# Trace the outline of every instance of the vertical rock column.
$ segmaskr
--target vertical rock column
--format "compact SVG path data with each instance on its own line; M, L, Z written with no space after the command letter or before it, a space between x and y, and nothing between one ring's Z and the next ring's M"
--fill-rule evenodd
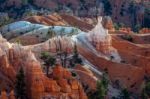
M96 49L98 51L102 53L107 55L110 54L111 50L110 48L111 46L111 38L109 34L108 35L108 30L104 29L101 22L102 22L102 17L99 17L98 20L98 22L94 29L92 29L89 33L88 37L90 41L91 42L92 42Z
M108 30L103 27L102 24L102 17L99 17L98 20L98 22L94 29L91 30L87 35L88 39L98 52L108 57L108 58L112 58L113 56L113 61L120 62L121 60L121 59L116 49L112 47L111 37L108 32Z
M41 99L42 95L43 97L44 91L44 83L43 85L44 74L43 74L41 69L40 68L39 64L35 61L30 61L27 68L27 82L28 80L27 87L30 94L29 93L29 97L31 97L31 99Z

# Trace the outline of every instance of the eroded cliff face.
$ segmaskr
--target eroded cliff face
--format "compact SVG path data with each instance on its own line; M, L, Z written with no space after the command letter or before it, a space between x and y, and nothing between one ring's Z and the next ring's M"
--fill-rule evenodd
M126 88L131 91L135 93L140 93L141 89L141 87L139 87L143 82L144 75L147 74L149 75L149 66L146 64L149 64L149 59L145 57L149 56L149 53L148 48L141 48L141 47L123 40L115 38L115 37L110 35L107 30L102 27L101 20L100 20L98 24L91 32L87 33L82 33L76 36L76 39L74 38L71 40L69 37L64 37L60 38L61 43L63 47L62 48L62 49L69 48L71 53L73 46L72 40L78 41L77 45L78 47L79 53L91 63L99 69L97 70L107 70L111 80L115 87L116 82L119 82L119 86L123 87L121 88ZM39 53L42 51L48 51L55 52L56 49L55 42L59 38L54 38L49 40L43 43L32 46L25 46L31 49L35 54ZM91 90L92 88L94 89L95 88L94 83L97 81L89 83L88 79L87 81L86 79L87 75L83 72L76 70L81 76L83 81L85 81L91 85ZM112 53L119 55L119 59L116 60L118 61L114 61L114 57L107 58L109 57L107 56L112 55ZM129 48L130 50L129 55L126 49ZM93 37L93 33L95 36L94 40ZM93 40L95 44L95 47L92 41ZM94 80L93 78L89 77L89 79L93 79ZM94 53L96 49L97 53ZM148 51L146 55L145 51ZM137 56L137 58L135 55L133 54L137 54ZM134 77L130 76L134 74ZM142 63L145 61L147 63ZM103 56L102 54L98 53L103 53ZM138 55L142 55L140 56L138 56ZM123 62L126 61L125 63Z
M113 57L114 59L115 60L119 62L120 60L121 62L121 59L119 55L119 52L118 54L116 49L112 47L111 37L108 32L108 30L103 27L102 22L102 17L100 17L99 16L98 21L97 25L88 33L88 38L91 43L95 48L95 49L101 53L102 53L107 56L109 57Z
M135 93L139 93L141 89L139 86L141 86L141 85L143 81L144 76L144 72L143 67L141 68L136 67L132 65L119 63L113 62L104 58L103 58L96 56L88 50L83 48L81 45L78 46L80 54L85 57L87 57L85 58L99 69L97 70L105 70L107 71L109 76L111 80L114 84L115 86L116 82L119 82L119 86L122 86L122 88L126 88L131 91ZM132 76L130 75L134 75L134 77Z
M76 42L79 54L81 55L84 61L88 61L90 62L85 64L96 67L96 71L107 71L109 75L112 85L121 87L122 88L126 88L130 91L134 93L140 93L142 84L144 80L144 76L150 76L149 57L150 57L149 34L135 34L128 28L123 28L117 31L113 30L113 26L112 21L108 18L104 18L103 23L101 18L98 19L98 23L95 28L91 29L93 26L86 23L71 16L64 15L58 16L60 15L49 15L47 19L46 16L34 17L27 19L28 20L35 23L39 23L41 19L45 21L40 22L44 25L34 24L26 21L22 21L17 23L19 25L14 25L14 28L19 30L19 32L8 33L7 32L8 28L4 29L6 32L11 37L12 33L16 34L18 33L17 37L26 42L26 46L22 46L19 44L12 44L8 43L5 39L0 39L1 43L0 44L1 59L0 61L2 69L6 77L14 79L16 71L23 65L26 71L27 79L32 80L28 86L29 90L29 95L35 99L39 97L74 97L75 94L78 98L80 95L76 93L81 91L81 97L86 97L84 93L80 88L80 84L78 85L76 80L71 77L69 72L64 69L60 66L56 66L53 71L51 76L49 80L43 73L40 66L39 59L41 52L47 51L49 52L56 53L59 45L63 46L62 47L62 52L67 50L68 54L72 53L73 46L75 41ZM96 86L96 80L90 73L86 73L83 69L78 69L73 70L81 77L81 82L85 84L85 85L89 85L92 90L94 90ZM55 37L47 38L47 31L49 27L45 25L47 25L51 25L56 33L58 33ZM125 34L130 34L133 40L134 41L130 42L121 38L121 36ZM84 30L89 30L90 32L86 32L76 28L67 26L65 25L80 26ZM78 33L71 35L70 29L77 29ZM59 33L62 28L65 29L63 32L66 36L61 37ZM30 27L31 31L27 33L25 30L25 27ZM3 79L8 82L8 84L12 85L7 79ZM22 31L26 34L19 34L20 31ZM5 73L9 70L10 74ZM41 27L37 29L34 26ZM73 19L74 21L69 20L69 18ZM22 27L22 23L27 25L23 26ZM72 88L72 83L75 84ZM40 93L36 96L35 93ZM62 25L60 26L54 26L56 25ZM12 27L11 30L15 30ZM143 31L148 31L147 29ZM37 32L32 32L35 30ZM83 22L82 24L79 22ZM34 28L34 30L31 29Z
M9 90L13 89L17 71L18 71L21 66L24 68L25 72L26 81L28 93L28 97L30 97L30 99L40 99L45 97L50 98L54 97L59 99L63 98L80 99L87 99L87 97L83 89L81 84L74 78L68 70L59 65L55 66L52 71L52 76L51 74L50 78L46 77L44 73L42 71L40 63L36 58L34 54L35 53L32 53L30 49L24 47L18 44L12 44L8 42L4 38L0 37L0 49L1 53L0 60L0 77L6 85L2 87L8 90ZM4 95L2 92L3 99L7 98L4 91ZM13 96L12 96L12 99L15 97ZM11 98L11 93L10 96Z
M87 99L87 97L81 85L77 80L73 78L71 74L68 70L63 68L63 67L59 65L55 66L52 72L52 74L50 78L47 78L43 73L40 67L36 62L33 61L29 64L28 65L31 69L27 71L27 77L29 82L27 83L30 83L26 85L28 85L29 95L33 99L50 98L54 97L55 98L62 99L60 98L65 98L82 99Z

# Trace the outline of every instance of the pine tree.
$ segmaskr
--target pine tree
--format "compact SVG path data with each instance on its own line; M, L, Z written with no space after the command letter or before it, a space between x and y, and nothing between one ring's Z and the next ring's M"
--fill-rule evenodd
M82 64L82 60L79 56L77 46L75 42L74 46L74 50L73 57L74 64Z
M106 95L106 91L105 87L102 82L103 81L98 81L97 84L97 99L104 99Z
M53 28L50 28L47 33L47 39L52 38L57 35L55 33L52 29Z
M55 64L56 63L56 59L48 53L47 52L43 52L42 54L41 52L41 59L43 59L45 68L46 68L46 73L48 77L49 72L49 68Z
M107 73L103 73L102 79L101 82L103 85L106 90L108 87L109 82L109 78Z
M64 51L64 54L63 52L64 56L63 63L64 67L66 67L67 57L68 55L67 51Z
M23 68L21 67L17 75L16 76L16 83L15 88L16 98L19 99L27 99L26 90L25 77Z
M130 94L126 88L122 90L120 96L121 99L130 99Z
M145 90L146 89L144 89L141 94L141 99L148 99L149 98Z
M97 85L96 90L95 92L89 95L89 99L105 99L105 98L107 94L109 81L108 77L106 73L104 73L102 77L101 81L97 81Z
M145 88L144 86L143 90L141 94L141 99L148 99L150 96L150 84L149 79L145 84Z
M76 42L74 45L74 57L73 55L74 59L76 59L78 58L78 52Z

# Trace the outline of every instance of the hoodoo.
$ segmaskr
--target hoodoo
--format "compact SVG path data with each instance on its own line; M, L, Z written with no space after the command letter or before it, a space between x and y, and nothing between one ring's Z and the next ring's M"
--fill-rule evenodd
M150 99L150 23L149 6L150 0L0 0L0 99Z
M88 38L91 43L95 48L97 51L109 57L112 57L114 61L119 62L121 61L121 59L119 55L119 54L116 49L112 47L112 44L111 39L112 41L110 34L109 34L107 29L105 29L102 25L102 17L98 17L98 22L96 26L87 34Z

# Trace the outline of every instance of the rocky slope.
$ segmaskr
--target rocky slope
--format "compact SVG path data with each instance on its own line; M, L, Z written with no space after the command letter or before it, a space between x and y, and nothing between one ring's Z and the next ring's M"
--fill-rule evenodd
M80 29L84 31L86 31L93 28L91 24L84 22L80 19L77 17L65 14L59 14L55 13L50 15L44 16L34 16L24 19L27 21L32 22L30 23L35 23L47 25L54 26L59 25L64 26L68 26L66 25L71 26L78 27Z
M28 50L31 50L23 47L23 46L16 44L12 44L8 42L4 38L0 37L0 49L1 53L0 58L0 67L1 65L0 71L1 85L4 84L4 85L0 87L2 92L2 89L6 89L8 91L12 90L14 87L16 73L19 69L19 68L23 67L25 71L25 75L27 83L28 97L30 97L30 99L40 99L45 97L50 98L54 97L60 99L61 99L61 97L65 98L80 99L87 99L87 97L83 89L81 84L73 77L72 78L71 72L59 65L55 66L55 68L53 68L52 74L49 78L45 76L46 75L42 72L41 65L34 55L31 51ZM7 98L6 96L2 94L2 96L6 97ZM12 95L11 92L10 95Z
M65 51L67 48L67 52L70 54L72 53L74 42L76 42L79 54L83 61L84 65L90 69L94 74L80 67L70 70L76 72L80 78L80 82L84 85L88 85L93 90L95 89L96 81L95 75L101 76L102 71L107 71L111 81L111 85L115 88L119 86L121 89L126 88L132 93L140 95L145 76L150 77L150 40L149 42L150 35L149 33L143 34L135 34L130 30L126 29L118 30L114 30L111 20L106 20L102 22L102 18L99 18L96 26L92 29L92 25L79 19L75 17L64 15L56 15L40 16L34 16L30 18L24 19L27 21L19 21L5 26L1 28L2 34L3 36L12 42L19 42L27 46L21 46L17 44L11 44L5 40L1 38L1 44L2 56L0 62L2 64L2 75L4 75L4 81L7 81L10 86L13 86L13 79L17 70L22 64L26 66L28 78L34 86L28 85L29 88L34 87L31 89L29 89L30 95L35 99L43 95L47 97L52 92L51 96L59 97L58 92L61 96L65 97L77 95L79 97L85 97L80 99L86 99L86 96L80 84L78 85L72 86L72 83L77 83L77 80L73 79L68 71L60 66L55 67L49 81L42 72L40 68L39 58L41 52L46 51L53 53L57 53L57 45L61 44L61 50ZM109 88L109 92L113 92L112 88ZM116 96L109 93L109 97ZM34 93L39 93L39 96L35 96ZM12 75L6 73L8 70ZM75 91L73 89L78 87L79 88ZM36 81L36 76L40 80ZM81 91L81 95L76 93ZM49 84L48 89L47 86L42 87ZM33 89L38 87L38 90ZM44 91L45 87L46 87L46 92ZM59 83L63 81L65 83ZM70 81L66 76L69 77ZM56 78L60 78L59 80ZM71 94L67 94L71 92Z

